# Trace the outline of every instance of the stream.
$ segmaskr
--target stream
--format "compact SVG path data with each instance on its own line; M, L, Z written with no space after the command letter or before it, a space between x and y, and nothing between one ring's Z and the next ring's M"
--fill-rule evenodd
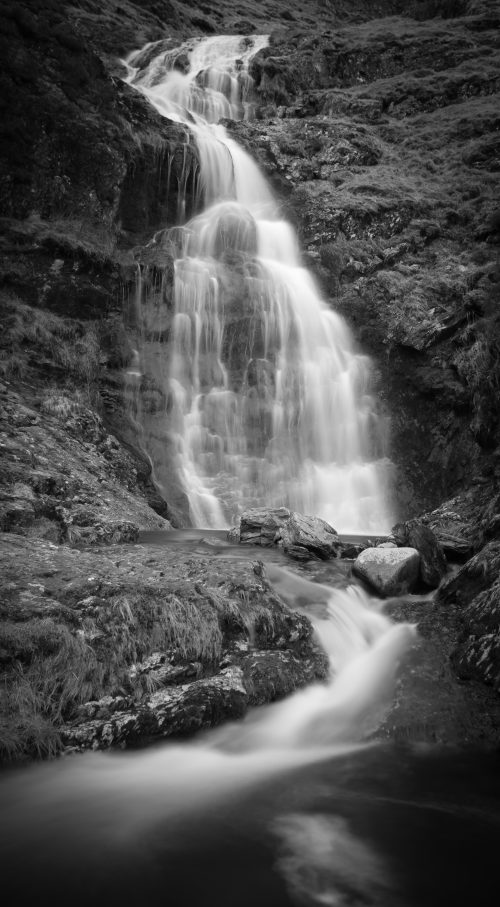
M0 776L1 896L5 907L42 903L84 905L289 907L296 905L347 907L487 907L498 902L498 849L500 826L500 779L497 753L376 737L394 699L400 668L408 663L417 636L413 624L391 622L381 602L350 582L342 562L291 571L282 555L264 550L257 555L265 564L269 579L288 604L305 610L332 665L331 677L281 701L252 711L243 721L218 727L187 743L174 741L142 749L67 756L50 763L5 770ZM226 543L222 530L245 506L282 505L322 517L350 532L382 533L391 523L386 431L370 393L370 360L357 350L345 322L321 300L314 279L302 265L296 237L255 164L218 121L252 117L250 58L267 44L267 36L197 38L174 50L149 45L127 59L127 80L163 114L190 129L200 154L200 214L152 242L176 244L173 317L168 351L164 341L169 313L138 273L135 359L126 379L130 410L160 489L174 462L195 524L212 528L167 534L144 533L139 542L146 547L166 543L216 558L252 556ZM142 377L161 389L167 404L161 412L144 400Z
M105 905L195 905L287 907L294 905L333 905L337 907L431 907L497 904L497 857L500 828L500 779L498 754L477 749L377 739L377 731L393 699L395 682L416 636L412 625L391 623L380 602L348 583L341 563L317 564L318 575L309 569L290 570L279 551L261 549L266 571L286 600L300 594L301 607L311 617L320 640L336 666L329 683L313 685L279 702L253 710L243 721L224 724L187 742L173 741L135 750L102 752L63 757L54 762L7 770L0 775L0 840L3 904L24 905L41 902ZM228 545L221 532L190 530L168 533L144 533L140 541L149 550L165 545L184 553L255 559L256 548Z
M498 844L500 828L500 780L497 755L386 745L345 746L300 764L292 750L274 760L268 751L263 760L237 752L222 754L207 747L209 740L199 739L190 745L162 744L146 751L82 755L3 774L0 780L2 877L3 904L21 905L39 903L172 905L178 907L206 904L222 907L290 907L295 904L393 907L467 907L498 903Z

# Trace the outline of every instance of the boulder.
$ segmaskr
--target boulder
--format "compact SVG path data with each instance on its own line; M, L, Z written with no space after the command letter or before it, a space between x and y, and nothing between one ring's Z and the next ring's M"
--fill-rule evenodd
M416 549L407 547L394 549L380 548L367 548L358 557L353 566L353 571L355 575L364 580L377 592L384 597L407 593L413 590L419 578L420 556Z
M392 533L398 545L414 548L420 553L420 579L431 588L437 588L447 571L447 565L443 550L434 532L420 520L413 520L408 522L398 524L392 529Z
M479 527L480 515L485 510L486 502L474 489L445 503L424 517L425 522L434 533L447 559L454 561L463 561L470 557L481 543L481 532Z
M255 544L267 547L277 543L280 537L281 529L285 526L291 515L291 511L286 508L282 507L273 509L252 509L244 512L241 517L239 531L239 542L243 544Z
M254 544L264 546L279 545L290 557L303 560L315 557L325 560L340 555L341 545L337 532L327 523L320 518L303 515L283 507L274 509L254 509L244 512L241 517L239 533L239 541L243 544ZM230 530L231 541L235 539L235 532Z

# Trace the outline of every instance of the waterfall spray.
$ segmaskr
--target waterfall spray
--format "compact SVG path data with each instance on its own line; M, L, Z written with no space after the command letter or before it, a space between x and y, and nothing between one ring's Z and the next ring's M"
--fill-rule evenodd
M156 237L155 242L174 248L174 307L168 347L142 343L142 366L164 393L165 407L150 416L144 432L154 439L166 436L164 466L157 442L154 455L156 476L175 467L189 501L192 521L196 526L222 528L249 506L286 506L308 514L320 516L342 531L385 531L391 524L387 503L388 461L384 454L383 430L370 395L370 363L366 356L356 351L346 323L322 301L312 275L302 266L296 237L291 225L282 219L278 204L257 165L218 122L220 118L243 119L252 116L250 60L267 42L266 36L225 36L192 40L173 52L150 46L128 58L129 82L146 96L161 114L187 126L194 136L200 160L199 187L202 212L180 227Z

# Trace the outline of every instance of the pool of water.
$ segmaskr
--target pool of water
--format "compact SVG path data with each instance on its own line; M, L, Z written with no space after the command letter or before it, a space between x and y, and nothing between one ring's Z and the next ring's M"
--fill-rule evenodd
M141 531L137 544L153 549L159 548L188 555L199 554L203 556L218 557L242 561L260 561L266 564L275 564L309 576L317 581L326 582L334 586L345 586L347 582L363 585L351 576L352 561L340 558L323 561L312 557L307 561L295 561L288 556L276 545L266 547L250 544L236 544L227 540L227 530L199 529L193 527L185 529ZM365 544L377 538L368 534L340 534L340 538L343 542L351 544Z
M382 745L347 748L302 765L259 765L236 754L209 758L204 742L184 746L164 744L146 751L68 757L52 764L5 772L0 779L2 881L3 903L21 905L38 903L170 905L184 907L205 904L221 907L290 907L295 904L394 907L488 907L498 904L498 846L500 838L500 779L498 754Z

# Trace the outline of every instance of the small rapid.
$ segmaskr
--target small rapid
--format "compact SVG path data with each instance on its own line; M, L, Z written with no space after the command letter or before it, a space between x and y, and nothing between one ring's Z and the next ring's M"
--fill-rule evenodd
M267 43L267 36L224 36L197 39L165 52L164 44L150 45L127 58L128 81L152 103L161 115L184 125L196 143L199 159L197 189L200 213L178 228L158 233L152 244L174 251L173 310L170 317L160 301L140 288L137 345L144 382L162 389L164 408L142 409L139 421L159 486L174 468L188 500L194 526L220 528L232 524L242 510L252 506L283 506L326 519L341 531L386 531L391 524L389 490L391 466L386 454L385 422L379 419L370 390L371 368L369 358L356 350L346 323L324 303L311 273L302 265L296 234L283 215L268 183L251 157L229 135L220 119L251 119L253 114L250 61Z
M275 563L265 563L267 579L288 605L310 615L318 640L330 657L331 673L327 683L314 684L277 703L253 710L243 721L222 725L188 742L161 743L145 750L74 755L48 763L3 772L0 776L0 848L3 856L2 885L7 904L25 905L49 898L56 904L71 896L72 904L117 907L136 902L150 907L166 898L177 907L209 902L225 907L316 905L324 904L387 907L439 907L449 899L459 907L473 903L477 877L485 880L484 907L497 903L487 887L496 877L499 794L496 761L472 755L466 759L448 750L394 746L380 741L380 728L392 704L399 670L416 639L413 625L394 625L383 612L383 605L356 586L337 588L313 582Z
M245 720L224 725L185 744L160 745L145 752L130 754L87 754L12 774L7 792L4 784L2 794L4 815L8 815L9 838L17 824L26 820L22 813L16 816L16 806L22 798L35 810L47 810L55 821L68 822L69 804L76 799L79 811L87 815L86 822L95 823L96 840L131 834L158 821L198 811L288 771L354 752L367 745L392 701L396 671L401 660L413 641L416 633L411 625L394 625L381 613L379 603L354 586L339 590L301 578L297 589L296 576L285 568L268 565L270 583L290 604L299 591L302 610L311 616L318 640L331 659L330 681L312 685L280 702L253 710ZM9 842L5 837L1 842L8 850ZM37 828L28 831L38 837Z

